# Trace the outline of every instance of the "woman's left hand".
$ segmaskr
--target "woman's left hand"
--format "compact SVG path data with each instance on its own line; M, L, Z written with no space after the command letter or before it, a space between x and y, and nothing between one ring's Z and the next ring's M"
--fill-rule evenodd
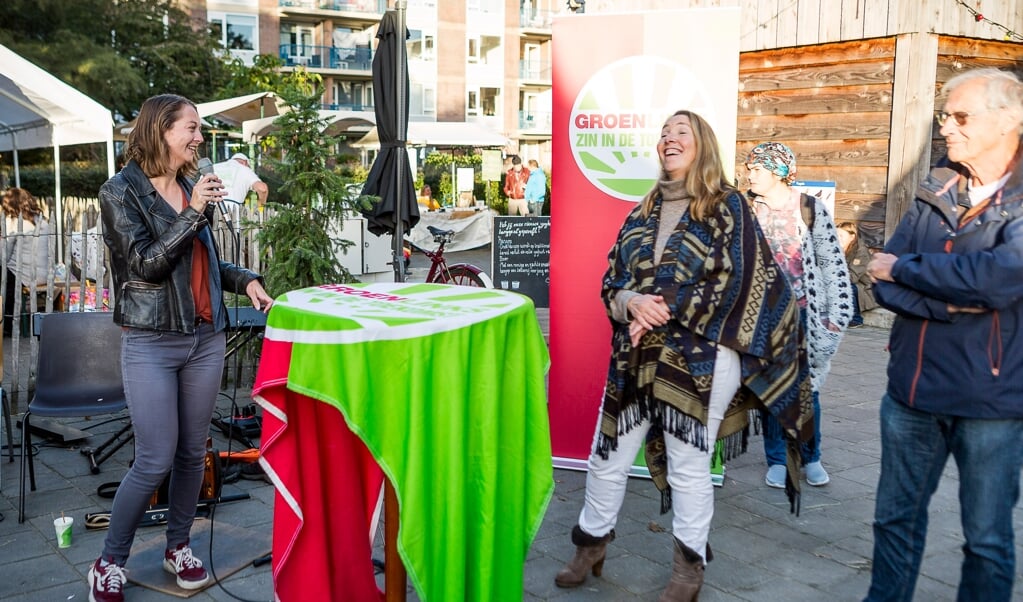
M841 328L833 322L827 319L823 319L822 322L829 331L836 332L841 332Z
M636 348L642 338L649 330L637 321L633 320L629 325L629 333L632 346Z
M257 280L251 280L246 287L246 294L252 302L254 307L264 313L268 313L273 303L273 299L267 294L261 283Z

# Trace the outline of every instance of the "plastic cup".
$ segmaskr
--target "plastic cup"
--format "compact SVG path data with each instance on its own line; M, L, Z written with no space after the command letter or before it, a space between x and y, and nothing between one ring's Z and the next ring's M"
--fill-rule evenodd
M54 526L59 548L67 548L71 547L72 541L72 527L74 520L72 517L59 517L54 520Z

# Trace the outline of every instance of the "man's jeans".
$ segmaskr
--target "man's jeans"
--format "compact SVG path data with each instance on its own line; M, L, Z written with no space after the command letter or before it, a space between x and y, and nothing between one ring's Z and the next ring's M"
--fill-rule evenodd
M954 457L959 471L959 496L962 528L965 538L958 599L990 602L1009 601L1012 596L1015 565L1013 523L1013 509L1019 497L1020 468L1023 461L1023 419L973 419L927 413L909 407L885 395L880 410L882 457L875 512L872 581L866 601L908 601L912 599L924 549L928 518L928 503L938 485L949 454Z

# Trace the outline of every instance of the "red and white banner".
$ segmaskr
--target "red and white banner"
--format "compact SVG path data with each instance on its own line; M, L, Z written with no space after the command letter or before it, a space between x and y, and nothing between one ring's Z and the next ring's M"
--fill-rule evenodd
M607 254L628 211L654 186L660 172L656 146L664 121L680 108L696 112L711 124L718 138L728 175L734 173L739 47L739 8L717 8L625 14L593 14L565 16L554 21L553 141L551 246L549 407L553 457L557 466L583 468L589 455L609 359L610 326L600 297L601 279L607 267Z

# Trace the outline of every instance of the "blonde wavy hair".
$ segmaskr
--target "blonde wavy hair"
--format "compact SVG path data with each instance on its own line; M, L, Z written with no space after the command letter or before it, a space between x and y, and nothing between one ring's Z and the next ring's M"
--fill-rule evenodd
M695 220L704 220L711 212L711 208L737 189L726 177L722 163L717 138L710 125L700 115L688 110L679 110L670 117L685 116L689 119L696 142L696 156L685 177L685 187L690 199L690 213ZM641 212L644 217L649 216L659 192L659 186L655 184L641 202ZM660 178L667 179L667 175L662 170Z

